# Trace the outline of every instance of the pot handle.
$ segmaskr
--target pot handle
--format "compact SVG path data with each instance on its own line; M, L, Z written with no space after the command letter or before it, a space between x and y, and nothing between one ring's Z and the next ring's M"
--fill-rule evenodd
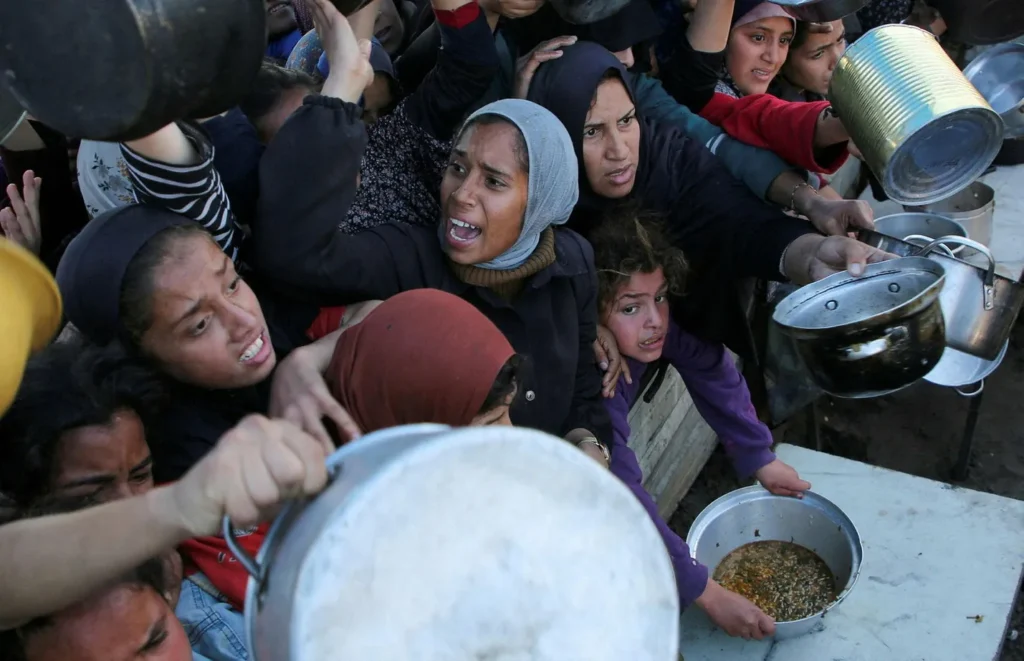
M910 243L914 240L922 241L926 246L935 241L933 238L923 235L913 234L904 237L903 241ZM951 257L955 257L954 251L944 244L939 244L935 247L944 251L947 256ZM922 251L921 256L926 255Z
M979 396L984 390L985 384L984 379L976 384L978 389L970 392L965 392L959 387L954 390L960 395L966 398L971 398Z
M925 256L940 244L952 244L966 246L985 256L988 261L988 267L983 281L984 299L984 310L991 310L994 306L994 287L996 260L988 248L980 243L964 237L954 236L946 236L935 240L923 248L919 254Z
M228 548L248 574L258 582L262 582L263 576L263 567L256 562L239 544L237 539L234 535L234 528L229 517L225 516L222 521L222 534Z

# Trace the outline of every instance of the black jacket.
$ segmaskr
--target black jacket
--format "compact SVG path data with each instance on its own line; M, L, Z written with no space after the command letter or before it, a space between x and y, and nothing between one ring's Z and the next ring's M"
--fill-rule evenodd
M530 278L521 293L510 303L488 290L463 283L454 275L442 250L436 229L396 224L383 225L351 236L337 231L337 224L350 204L366 135L358 106L330 98L311 95L285 125L265 153L261 166L261 196L253 238L253 262L257 269L291 295L325 305L339 305L367 299L385 299L403 291L430 287L455 294L474 304L500 328L517 352L526 355L532 367L521 387L522 394L511 415L517 425L536 428L560 436L577 427L587 428L603 441L610 441L610 424L601 400L601 374L596 366L592 346L597 334L597 283L591 246L571 230L555 230L556 262Z

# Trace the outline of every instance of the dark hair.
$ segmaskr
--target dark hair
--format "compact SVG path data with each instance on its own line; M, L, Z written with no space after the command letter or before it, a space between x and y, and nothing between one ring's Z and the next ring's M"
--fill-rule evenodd
M590 235L589 239L594 249L599 288L599 311L603 312L613 300L619 288L637 273L652 273L660 267L663 271L671 294L682 295L688 270L688 266L683 252L671 243L664 231L660 217L640 212L633 206L616 209L607 214Z
M130 261L123 276L119 307L119 314L123 331L121 338L129 348L138 348L142 337L152 324L152 301L154 290L154 271L169 255L173 246L178 240L192 236L201 235L213 240L207 231L195 223L188 223L169 227L159 232L149 239Z
M499 115L487 113L474 117L463 125L456 137L455 144L459 140L466 131L472 127L478 125L486 126L490 125L503 124L509 125L515 129L515 140L514 153L518 164L528 176L530 169L528 147L524 137L519 127L505 117Z
M287 68L269 60L264 60L251 86L242 96L238 103L240 109L254 125L273 110L286 92L297 89L303 89L313 92L321 90L322 83L318 78L299 70Z
M85 426L108 424L118 410L132 410L141 419L149 440L152 419L160 412L163 402L163 390L158 376L131 357L117 344L105 347L53 344L29 360L21 386L9 410L0 420L0 488L16 511L22 511L38 505L48 494L55 470L60 441L65 432Z
M519 395L519 386L525 370L525 358L519 354L515 354L503 365L496 378L478 413L482 414L491 411L500 406L505 405L510 395L515 393L516 397L507 404L511 405Z

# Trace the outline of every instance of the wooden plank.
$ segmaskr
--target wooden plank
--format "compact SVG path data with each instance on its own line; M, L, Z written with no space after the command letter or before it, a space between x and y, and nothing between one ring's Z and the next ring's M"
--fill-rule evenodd
M630 445L636 454L644 475L644 485L658 503L660 513L667 518L672 514L706 463L717 442L717 437L700 415L677 372L670 367L659 391L650 404L640 402L633 409L629 417L631 432Z

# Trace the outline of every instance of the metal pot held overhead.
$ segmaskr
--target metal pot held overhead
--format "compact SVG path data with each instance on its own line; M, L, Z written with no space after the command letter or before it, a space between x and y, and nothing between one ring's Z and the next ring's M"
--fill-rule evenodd
M178 118L215 115L231 107L250 85L259 68L266 44L266 9L264 0L35 0L31 2L0 2L0 67L14 96L33 117L71 137L118 141L142 137Z
M858 11L869 4L871 0L775 0L775 4L781 5L787 12L799 21L825 23L841 19Z
M1024 34L1024 3L1019 0L929 0L929 4L939 11L947 25L949 36L964 43L981 45L1005 42Z
M940 298L946 329L946 341L950 347L986 360L995 360L1008 340L1017 317L1024 303L1024 284L995 274L996 262L990 251L982 244L957 236L938 237L924 248L867 230L858 233L858 239L871 246L902 256L925 256L941 265L946 274L947 281ZM984 269L946 253L943 247L963 245L979 253L988 263Z
M234 543L230 522L225 521L225 539L240 562L251 574L244 608L248 649L254 661L324 661L330 659L386 661L434 661L497 658L561 661L569 656L590 661L678 661L678 598L672 566L655 526L631 492L608 471L566 442L536 431L506 427L451 429L438 425L413 425L372 433L341 448L327 460L332 482L317 498L288 506L273 524L255 561ZM594 613L616 613L614 627Z
M929 259L910 257L868 265L861 277L839 273L801 288L779 303L773 315L774 322L792 339L809 373L822 390L835 396L849 398L877 397L900 390L923 377L938 363L945 348L945 331L939 297L946 279L942 267Z
M968 81L929 32L908 25L886 25L869 31L848 48L834 70L828 95L867 164L892 200L905 205L925 205L948 197L968 186L989 167L1002 145L1003 122L980 93Z

